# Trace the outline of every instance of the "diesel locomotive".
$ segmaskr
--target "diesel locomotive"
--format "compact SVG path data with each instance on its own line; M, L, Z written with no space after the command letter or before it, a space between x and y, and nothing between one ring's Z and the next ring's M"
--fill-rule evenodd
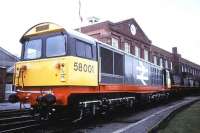
M75 31L65 29L57 24L46 22L34 26L25 33L20 40L22 47L21 60L15 64L13 83L16 88L16 94L11 94L8 101L13 102L29 103L34 111L40 113L43 118L48 118L60 111L65 112L73 112L78 111L79 117L82 117L85 112L88 111L94 114L108 108L119 105L125 105L131 107L138 101L151 101L167 99L174 90L171 86L170 71L157 65L151 63L126 52L113 47L88 36Z

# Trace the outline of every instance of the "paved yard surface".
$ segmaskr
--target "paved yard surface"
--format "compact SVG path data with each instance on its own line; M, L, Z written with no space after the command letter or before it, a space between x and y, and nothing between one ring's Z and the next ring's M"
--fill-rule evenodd
M20 109L20 104L18 103L13 104L11 103L6 102L4 103L0 103L0 110L5 110L16 109ZM28 108L31 106L29 104L26 104L22 105L22 108Z
M190 103L200 98L200 97L189 97L187 98L158 107L154 108L139 112L140 113L133 114L124 118L117 118L109 122L105 123L91 124L88 128L88 126L84 128L74 130L73 133L145 133L149 132L152 128L166 118L170 114L174 111L181 107Z

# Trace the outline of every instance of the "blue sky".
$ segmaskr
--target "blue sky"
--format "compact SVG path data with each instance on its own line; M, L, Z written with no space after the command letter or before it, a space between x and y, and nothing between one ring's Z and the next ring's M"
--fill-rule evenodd
M88 17L95 16L101 19L101 21L108 20L115 22L131 18L135 18L135 19L152 42L153 44L170 51L172 47L176 46L178 47L178 51L183 57L192 61L196 63L200 64L200 56L199 52L200 48L200 0L81 0L82 6L81 14L82 14L84 21L81 25L78 14L78 0L20 0L16 1L10 0L2 0L0 3L0 15L1 19L0 24L0 46L11 52L15 54L20 55L21 46L19 42L20 38L27 29L36 24L42 22L50 21L71 29L84 25Z

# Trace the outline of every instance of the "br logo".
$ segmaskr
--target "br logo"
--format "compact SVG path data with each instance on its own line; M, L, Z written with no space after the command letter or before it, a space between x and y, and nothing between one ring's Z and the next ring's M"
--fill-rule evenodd
M136 75L136 78L141 81L143 85L147 85L145 81L149 80L148 79L148 69L146 68L145 67L141 61L139 61L139 66L136 67L136 68L138 71L138 75Z

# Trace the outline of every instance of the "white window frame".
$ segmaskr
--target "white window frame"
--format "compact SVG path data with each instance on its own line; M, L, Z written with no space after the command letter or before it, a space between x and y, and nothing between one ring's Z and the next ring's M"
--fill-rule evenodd
M154 54L153 58L154 64L158 65L157 64L157 58Z
M140 48L136 46L135 47L135 56L140 58Z
M148 61L149 57L149 54L148 56L149 52L145 49L144 50L144 60Z
M184 72L184 66L182 64L182 72Z
M163 60L164 59L160 58L160 66L163 67Z
M170 63L170 69L172 70L173 69L173 65L171 61Z
M115 38L113 38L111 39L112 43L111 41L113 47L117 48L118 50L119 46L119 40Z
M125 52L130 53L130 45L126 42L124 43L125 51Z
M165 60L165 68L168 68L168 62L169 61Z

